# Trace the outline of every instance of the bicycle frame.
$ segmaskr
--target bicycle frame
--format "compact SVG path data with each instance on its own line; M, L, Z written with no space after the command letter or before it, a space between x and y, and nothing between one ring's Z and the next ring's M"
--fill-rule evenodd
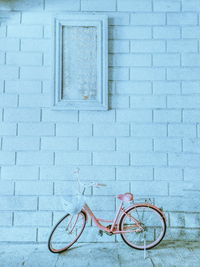
M127 211L123 208L123 202L122 202L119 207L117 212L116 213L114 220L107 220L99 218L96 217L90 208L86 203L83 208L87 215L89 215L98 228L110 234L116 234L127 233L136 232L139 230L143 231L143 227L140 224L140 222L130 215L125 212ZM127 214L130 218L135 224L130 227L133 228L137 228L133 230L121 231L119 229L119 222L121 218L124 214ZM111 228L106 227L101 224L100 222L105 222L112 223Z

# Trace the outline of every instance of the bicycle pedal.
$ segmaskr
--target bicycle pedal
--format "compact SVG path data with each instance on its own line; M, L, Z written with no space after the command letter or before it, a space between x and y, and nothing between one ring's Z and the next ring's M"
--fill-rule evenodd
M104 232L102 231L104 230L99 230L98 234L102 237Z

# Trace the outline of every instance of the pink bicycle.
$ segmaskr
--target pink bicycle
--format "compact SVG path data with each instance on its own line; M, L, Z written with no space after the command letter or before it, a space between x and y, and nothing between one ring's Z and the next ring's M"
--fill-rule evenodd
M117 197L121 202L115 217L113 220L108 220L97 218L96 217L84 199L84 195L86 187L95 187L106 186L102 184L91 183L87 185L81 184L78 179L79 185L83 186L78 198L78 209L76 213L68 214L61 218L54 227L49 237L48 244L49 250L54 253L60 253L67 250L69 248L79 239L85 227L89 215L100 230L100 234L104 232L109 235L120 234L124 242L131 247L140 250L148 250L158 245L165 235L166 229L166 218L162 210L150 203L134 203L132 193L119 194ZM102 223L106 223L104 222L111 223L107 226L103 226ZM130 203L131 205L125 208L124 205Z

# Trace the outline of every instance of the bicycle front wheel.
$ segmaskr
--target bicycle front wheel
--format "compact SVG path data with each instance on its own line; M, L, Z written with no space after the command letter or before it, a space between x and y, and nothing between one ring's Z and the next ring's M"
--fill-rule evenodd
M139 204L132 207L125 212L127 213L123 215L120 221L119 228L122 231L128 231L124 233L121 233L121 237L126 244L133 248L141 250L147 249L147 250L152 248L159 244L164 237L166 230L166 224L165 219L161 212L160 212L152 206L150 206L147 204ZM137 226L137 222L141 227L141 228Z
M48 240L48 247L51 252L56 253L60 253L67 250L69 248L76 242L81 235L85 227L86 223L86 215L84 211L81 211L80 213L76 215L72 215L68 214L66 215L56 224L51 233Z

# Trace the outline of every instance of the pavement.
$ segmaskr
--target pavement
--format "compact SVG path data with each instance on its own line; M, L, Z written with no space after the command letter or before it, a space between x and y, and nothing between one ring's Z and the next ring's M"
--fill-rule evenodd
M170 242L164 241L158 246L151 250L147 251L146 258L145 260L143 251L139 251L131 248L123 243L77 243L69 250L60 254L54 254L49 252L46 244L0 244L0 267L62 267L69 267L67 266L76 267L138 267L142 266L149 267L151 266L156 267L169 267L174 266L187 267L193 267L200 266L200 242Z

